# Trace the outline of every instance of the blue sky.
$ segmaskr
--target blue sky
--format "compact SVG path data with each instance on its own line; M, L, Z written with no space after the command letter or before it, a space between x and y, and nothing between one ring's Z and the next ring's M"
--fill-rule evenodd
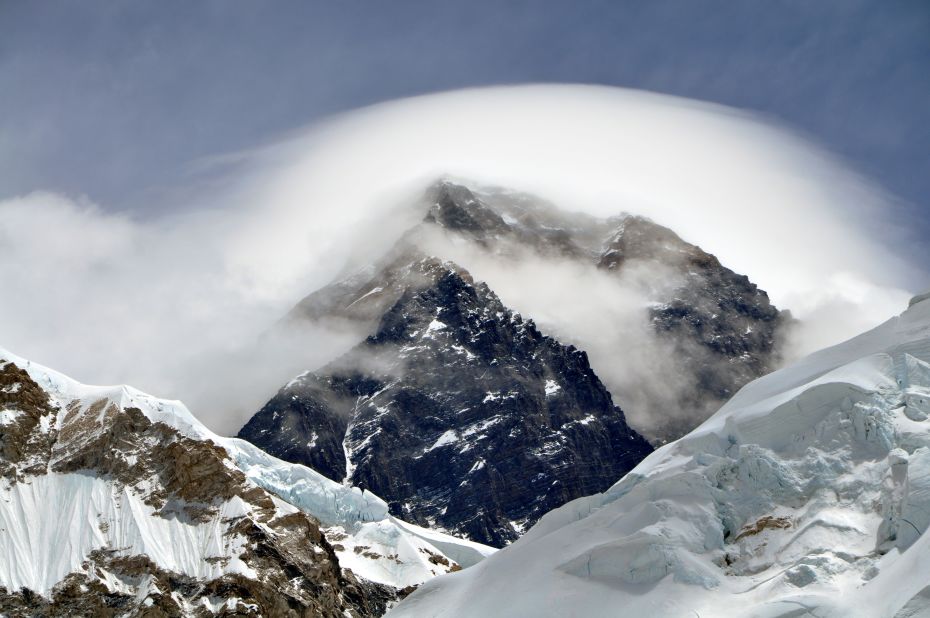
M43 188L88 197L109 209L131 210L142 215L160 203L158 195L183 180L192 160L255 145L330 114L389 99L461 87L528 82L579 82L640 88L747 108L818 142L900 199L900 217L913 217L921 229L930 231L930 215L921 210L930 191L930 2L841 0L807 1L540 1L246 2L16 2L0 0L0 198Z

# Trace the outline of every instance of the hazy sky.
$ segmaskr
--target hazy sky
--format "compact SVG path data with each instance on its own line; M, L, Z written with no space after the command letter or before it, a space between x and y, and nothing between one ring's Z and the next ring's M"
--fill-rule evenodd
M249 147L329 114L388 99L468 86L531 82L580 82L641 88L750 109L821 143L903 202L900 218L913 214L921 231L930 231L930 217L920 211L930 193L930 2L840 0L804 1L511 1L273 2L19 2L0 0L0 199L39 189L86 196L106 209L131 209L140 214L166 203L161 193L184 180L194 159Z

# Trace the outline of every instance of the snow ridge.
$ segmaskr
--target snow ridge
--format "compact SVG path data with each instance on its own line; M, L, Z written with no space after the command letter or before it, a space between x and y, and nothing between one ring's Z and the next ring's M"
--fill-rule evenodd
M471 566L492 553L494 549L414 526L390 517L386 503L370 492L337 483L306 467L281 461L243 440L218 436L199 422L181 402L159 399L128 386L85 386L60 373L18 357L0 347L0 368L11 363L24 371L48 395L51 408L58 408L54 418L44 417L35 432L67 432L85 419L103 426L104 417L137 408L151 423L162 423L187 438L216 445L225 451L225 466L242 471L248 482L271 493L277 518L300 510L319 520L335 548L342 567L367 580L400 589L420 583L455 566ZM199 521L160 516L129 487L94 473L48 471L36 476L27 475L18 481L0 481L0 586L15 592L24 587L45 596L68 574L78 571L96 551L116 551L121 556L147 555L160 569L205 581L228 573L254 578L258 575L239 559L245 538L228 532L229 520L249 513L255 508L235 496L221 504L216 515ZM4 410L2 418L15 420L16 410Z

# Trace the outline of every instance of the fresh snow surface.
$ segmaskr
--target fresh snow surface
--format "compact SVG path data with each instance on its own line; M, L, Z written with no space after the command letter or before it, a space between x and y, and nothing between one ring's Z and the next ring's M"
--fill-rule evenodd
M372 289L367 292L345 307L347 309L352 306L366 298L370 296L378 294L383 291L384 288L379 286Z
M0 410L0 426L12 424L22 413L22 412L15 410L7 410L3 409L5 410Z
M327 535L343 549L337 551L341 566L372 581L389 584L399 588L420 584L427 579L443 572L431 559L442 558L454 561L464 568L473 566L495 551L493 548L407 523L392 517L388 517L378 521L362 523L354 527L344 540L341 535L347 532L342 526L327 529ZM388 558L372 560L371 555L384 556Z
M447 445L452 444L458 441L458 435L455 430L448 430L439 436L439 438L426 450L428 452Z
M128 555L141 553L149 556L162 568L200 578L215 577L227 572L246 572L246 566L233 558L225 568L203 561L207 556L239 556L237 537L225 537L222 519L234 516L244 505L237 497L224 505L219 516L207 524L191 525L153 515L153 509L127 491L102 478L81 474L51 474L29 477L25 483L0 485L0 585L14 591L24 586L44 595L67 574L78 569L92 550L108 547L124 548ZM283 512L292 512L295 507L317 518L328 532L348 536L337 551L341 564L363 578L401 588L422 582L442 572L428 552L470 567L495 549L402 522L390 516L385 501L369 492L337 483L304 466L281 461L243 440L218 436L199 422L181 402L159 399L127 386L104 387L83 385L62 374L22 359L0 348L0 363L11 362L26 370L32 379L47 391L61 411L53 423L60 430L69 402L80 401L85 410L94 402L107 398L123 408L137 406L152 422L162 422L191 438L211 441L225 449L232 460L248 479L284 501L277 504ZM353 550L358 546L376 547L366 556Z
M425 333L424 332L424 337L432 337L431 333L438 331L443 330L447 328L446 324L435 319L434 318L428 326Z
M68 574L79 570L92 550L115 546L127 555L146 554L161 568L203 579L210 579L234 572L255 578L255 573L239 560L246 540L240 536L226 534L228 527L224 519L242 515L242 501L236 498L225 503L216 517L205 523L183 523L179 519L154 516L154 510L128 489L87 474L51 474L32 477L26 482L0 487L0 584L11 591L25 587L44 595ZM229 556L229 565L216 561L206 562L205 557Z
M550 380L546 380L545 387L544 386L546 396L550 397L556 394L562 388L554 380L548 379Z
M656 451L605 493L576 500L547 514L517 542L469 570L430 580L393 610L390 617L582 616L735 617L903 618L930 614L930 502L930 302L923 300L878 328L749 384L693 433Z

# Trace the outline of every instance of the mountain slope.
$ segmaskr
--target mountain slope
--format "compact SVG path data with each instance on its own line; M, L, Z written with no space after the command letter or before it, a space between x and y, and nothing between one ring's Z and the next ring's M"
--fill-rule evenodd
M420 207L425 213L423 223L409 231L378 265L368 267L310 294L287 315L286 323L348 321L369 335L403 289L411 262L422 255L452 261L486 282L500 297L520 302L516 309L540 323L548 335L587 351L595 370L628 415L631 425L655 445L682 436L714 412L744 384L771 371L781 363L781 346L793 322L791 315L772 306L766 293L744 276L722 265L715 256L687 242L670 229L629 213L604 219L561 210L534 196L500 189L477 190L442 180L429 189Z
M749 384L708 421L687 436L656 451L607 492L574 501L550 513L512 546L472 570L431 581L391 612L392 616L489 616L505 603L513 615L578 616L649 613L665 616L793 616L895 618L930 615L930 537L925 533L930 523L930 306L925 299L876 329Z
M389 293L393 299L372 335L354 350L322 370L299 377L282 389L239 433L244 438L281 457L309 465L330 476L388 496L393 513L423 525L436 526L497 546L512 540L547 511L571 499L602 489L652 450L646 442L626 426L624 417L591 369L585 354L541 334L533 323L508 310L486 286L455 265L422 256L409 263L403 274L393 261L357 290L358 298L346 304L357 307L363 302L381 303Z
M130 615L152 612L174 615L208 615L237 612L241 615L379 616L399 590L456 567L474 564L491 550L391 519L384 502L370 493L337 484L306 468L277 460L244 441L220 438L203 427L179 402L159 400L128 387L90 387L0 350L0 572L0 611L17 616L30 607L44 615Z

